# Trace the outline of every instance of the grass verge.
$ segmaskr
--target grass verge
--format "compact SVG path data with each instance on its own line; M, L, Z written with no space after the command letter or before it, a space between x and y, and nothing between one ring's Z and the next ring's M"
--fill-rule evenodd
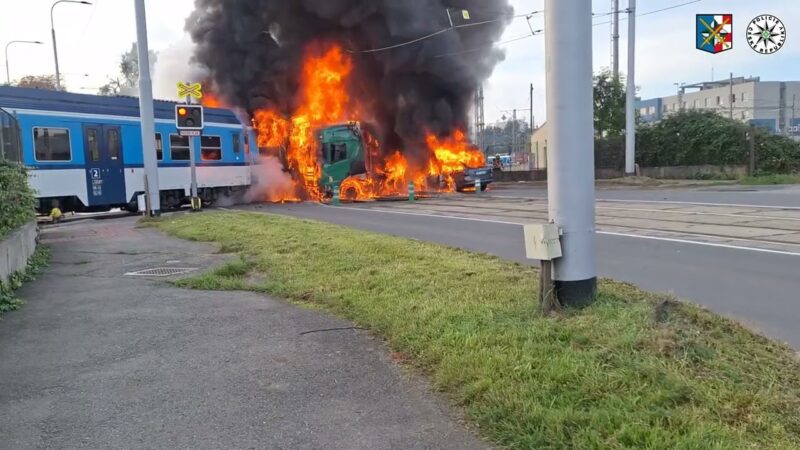
M18 309L24 304L24 301L15 296L15 291L21 287L23 283L33 280L40 270L47 265L50 257L49 249L42 246L38 246L33 255L29 258L28 263L25 269L12 275L5 283L0 282L0 314Z
M793 184L800 184L800 174L772 174L770 175L748 176L741 179L740 183L744 185L770 185Z
M185 239L213 242L241 257L213 272L179 282L186 287L206 289L249 289L319 305L383 336L394 350L405 353L409 361L430 376L435 386L461 405L487 438L500 445L515 448L560 449L568 448L707 449L800 448L800 364L791 350L695 306L666 299L625 284L604 280L600 283L598 301L587 309L567 311L552 317L541 316L535 306L535 269L481 254L305 220L263 214L211 212L163 219L155 225L167 232Z

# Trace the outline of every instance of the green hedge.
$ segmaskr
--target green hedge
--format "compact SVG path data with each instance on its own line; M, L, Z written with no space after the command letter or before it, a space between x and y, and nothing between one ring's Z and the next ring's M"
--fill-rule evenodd
M28 185L26 172L21 166L0 161L0 240L13 230L35 218L35 211L36 201L34 192Z
M670 116L655 124L640 126L637 131L637 162L645 167L693 165L740 165L747 164L749 160L748 144L746 136L749 126L739 121L729 119L711 111L685 111ZM755 128L755 140L758 171L768 173L790 173L800 170L800 144L787 137L774 134L763 128Z

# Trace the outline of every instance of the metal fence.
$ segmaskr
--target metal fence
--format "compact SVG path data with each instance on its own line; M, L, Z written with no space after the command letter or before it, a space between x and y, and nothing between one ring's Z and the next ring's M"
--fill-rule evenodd
M22 153L19 124L15 117L11 114L0 108L0 161L18 163L22 163Z

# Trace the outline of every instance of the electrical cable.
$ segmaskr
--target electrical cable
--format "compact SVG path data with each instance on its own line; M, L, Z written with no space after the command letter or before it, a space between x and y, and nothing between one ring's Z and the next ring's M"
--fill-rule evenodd
M365 50L346 49L347 53L374 53L393 49L413 44L425 40L454 29L472 27L497 22L508 19L516 19L522 17L528 18L533 15L541 13L544 11L534 11L527 14L523 14L471 23L456 25L436 31L427 35L408 41L389 46Z

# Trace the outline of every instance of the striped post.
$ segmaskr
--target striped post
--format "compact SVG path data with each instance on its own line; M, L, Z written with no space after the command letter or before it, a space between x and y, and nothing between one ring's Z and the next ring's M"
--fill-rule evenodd
M338 184L333 185L333 193L332 204L335 205L339 205L340 203L340 188Z
M482 184L480 179L478 178L475 182L475 192L476 194L480 194L482 189Z
M415 199L415 195L414 186L413 182L409 182L408 190L409 202L413 203Z

